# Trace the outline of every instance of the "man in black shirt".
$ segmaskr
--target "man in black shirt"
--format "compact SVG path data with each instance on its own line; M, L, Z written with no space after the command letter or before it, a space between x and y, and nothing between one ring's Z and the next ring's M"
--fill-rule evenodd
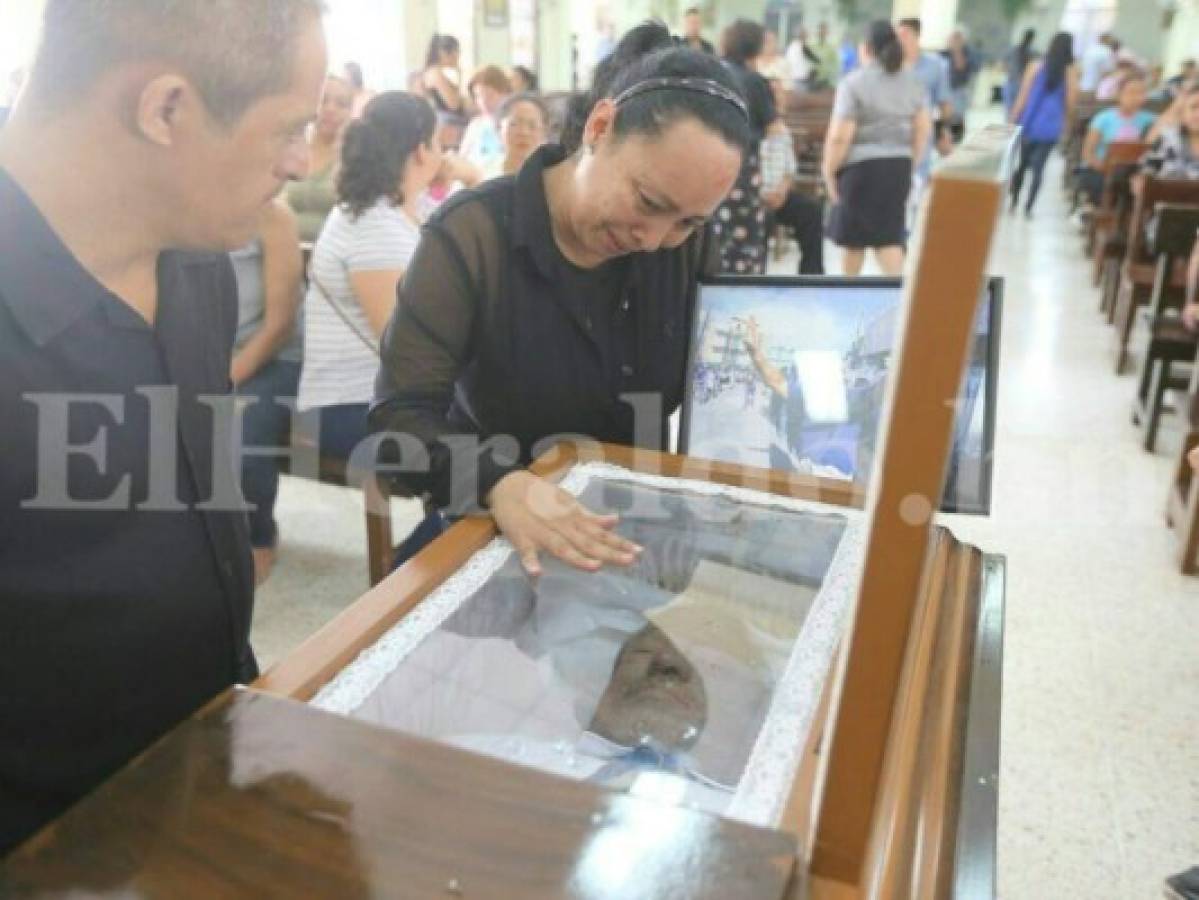
M715 55L715 49L713 45L702 36L702 19L700 10L694 6L685 11L683 18L683 34L677 38L678 42L695 50Z
M227 432L230 355L237 317L234 275L223 251L249 242L264 207L288 180L306 174L305 129L314 116L327 67L318 0L178 0L48 0L39 51L20 103L0 136L0 504L0 854L16 845L220 690L257 674L248 640L253 592L248 542Z

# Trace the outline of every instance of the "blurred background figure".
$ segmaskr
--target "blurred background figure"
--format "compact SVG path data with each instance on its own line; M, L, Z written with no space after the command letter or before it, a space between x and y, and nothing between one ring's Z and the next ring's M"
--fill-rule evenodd
M295 213L283 202L274 202L264 211L255 240L230 254L238 289L238 321L230 377L237 395L247 401L242 411L243 445L247 448L281 448L289 445L292 420L289 404L296 398L300 375L302 340L297 324L301 298L302 264ZM278 530L274 516L280 476L278 458L258 452L242 454L241 465L242 494L250 506L248 517L256 586L266 580L275 562L278 545Z
M458 154L475 166L486 169L503 157L504 150L500 140L498 124L496 116L502 104L513 92L508 78L498 66L489 65L477 70L468 83L468 91L474 102L476 114L467 125L459 147Z
M322 456L349 461L354 450L367 434L367 409L379 368L378 342L395 306L397 288L419 243L423 194L442 164L433 111L426 100L401 92L383 92L368 104L362 116L347 128L337 178L337 202L314 248L305 305L303 362L296 407L302 413L319 409L319 449Z
M965 134L965 119L971 105L974 81L980 67L979 55L967 43L968 35L964 26L958 25L950 35L947 48L942 54L947 62L950 88L950 113L948 123L949 132L954 143L960 142Z
M764 37L763 49L756 62L756 69L766 80L778 79L790 89L794 87L795 77L794 70L790 59L779 52L777 37L772 31L766 30Z
M350 86L353 94L351 114L353 118L359 117L368 102L375 96L375 92L367 89L362 68L357 62L351 61L344 64L343 69L343 77Z
M1043 60L1032 62L1028 67L1011 110L1011 122L1022 127L1019 165L1010 185L1010 208L1013 212L1018 206L1026 175L1031 171L1032 179L1025 207L1025 215L1030 217L1041 186L1044 168L1053 148L1059 141L1078 99L1078 75L1073 56L1073 37L1067 32L1060 32L1054 36Z
M695 50L715 55L715 47L702 36L702 18L700 10L696 7L690 7L683 14L682 33L678 41Z
M485 178L489 178L515 174L533 152L547 140L549 119L548 109L535 94L526 93L512 95L504 101L498 112L500 138L504 154L483 172Z
M457 38L448 34L433 34L428 46L423 74L424 94L432 103L437 115L439 145L446 149L456 149L459 145L467 120L466 102L461 90L462 82L460 66L460 46Z
M300 240L307 243L314 242L335 202L335 180L342 135L347 124L351 121L355 94L351 83L342 76L331 74L326 81L316 121L308 131L308 173L305 178L287 183L284 195L286 201L297 217Z
M1023 34L1020 42L1009 50L1005 59L1005 81L1003 87L1003 101L1005 112L1010 118L1029 65L1035 58L1034 42L1036 35L1035 29L1029 28Z
M536 73L522 65L513 65L509 73L509 80L514 94L539 93L539 82Z
M841 80L837 89L821 167L832 206L827 234L843 251L843 271L853 278L861 273L866 249L873 249L884 275L902 274L907 236L906 207L912 181L913 161L923 157L931 129L925 89L914 71L904 64L904 50L892 26L885 19L871 22L860 50L863 66Z
M764 274L766 263L766 210L761 191L762 186L760 145L778 115L770 85L754 68L764 46L765 30L761 24L747 19L737 19L722 33L722 59L739 83L747 106L750 125L753 133L753 149L744 156L740 176L716 214L717 243L720 257L720 271L726 274L745 275Z
M1098 41L1084 52L1081 59L1080 80L1080 91L1090 93L1094 93L1097 89L1101 80L1116 67L1116 58L1115 47L1117 43L1115 39L1111 34L1105 33L1099 37Z

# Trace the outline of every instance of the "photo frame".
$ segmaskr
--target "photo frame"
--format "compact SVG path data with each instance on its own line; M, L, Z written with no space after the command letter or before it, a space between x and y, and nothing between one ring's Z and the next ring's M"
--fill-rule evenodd
M707 277L701 281L694 320L679 438L679 453L733 463L848 480L863 486L870 480L901 294L898 278L762 277ZM943 512L985 515L990 511L1003 287L1001 277L987 279L979 303L971 359L963 384L941 506ZM749 350L756 340L759 353Z

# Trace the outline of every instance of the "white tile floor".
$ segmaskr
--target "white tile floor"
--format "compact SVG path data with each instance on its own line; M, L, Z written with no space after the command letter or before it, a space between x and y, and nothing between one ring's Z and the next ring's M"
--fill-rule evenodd
M1172 540L1161 514L1177 432L1167 429L1154 456L1142 452L1128 416L1134 379L1111 374L1110 329L1099 315L1080 241L1066 223L1058 160L1053 160L1035 219L1004 218L997 238L992 271L1007 277L993 517L952 521L959 535L1008 558L1008 578L999 841L1000 895L1005 900L1131 900L1159 896L1162 877L1199 861L1199 580L1174 573ZM289 479L284 482L278 511L284 538L280 563L259 597L254 639L264 664L276 659L365 589L364 536L359 496L349 492Z

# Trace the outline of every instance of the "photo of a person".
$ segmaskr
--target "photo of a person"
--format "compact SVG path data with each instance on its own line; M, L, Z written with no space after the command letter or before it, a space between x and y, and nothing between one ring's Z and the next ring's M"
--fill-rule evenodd
M766 468L851 479L868 474L877 434L899 299L898 286L838 288L834 296L816 289L761 286L722 294L719 288L706 289L701 305L692 387L687 452L693 455Z

